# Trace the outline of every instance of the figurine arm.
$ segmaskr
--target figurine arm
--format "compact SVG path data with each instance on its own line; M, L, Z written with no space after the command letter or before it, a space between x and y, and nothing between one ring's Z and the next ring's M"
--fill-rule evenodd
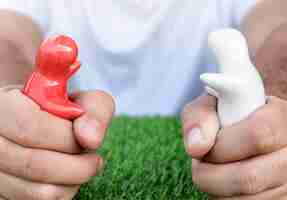
M69 70L68 77L72 76L76 71L80 68L81 64L79 61L76 61L75 63L70 66Z
M238 92L234 90L238 90L240 87L240 81L239 81L234 77L229 76L224 74L214 73L215 74L209 73L205 73L207 74L202 74L200 77L201 81L203 81L207 86L207 92L212 95L217 96L231 93L236 92Z

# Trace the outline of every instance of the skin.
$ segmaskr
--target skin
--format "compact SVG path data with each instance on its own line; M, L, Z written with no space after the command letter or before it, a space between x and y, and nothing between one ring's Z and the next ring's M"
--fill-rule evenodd
M194 183L202 190L212 195L214 199L227 200L275 200L287 199L287 177L285 172L287 169L287 135L286 116L287 118L286 85L287 72L286 68L287 48L286 38L287 32L287 16L286 12L282 12L287 6L287 2L283 0L262 0L257 5L246 17L242 25L243 30L248 39L249 45L251 49L251 55L258 69L263 76L268 97L266 105L260 108L243 120L231 126L219 129L219 122L216 110L216 99L206 94L204 94L186 106L182 113L183 135L187 153L192 157L192 172Z
M52 200L56 199L67 200L71 200L78 190L80 185L86 182L103 168L104 164L103 158L95 153L102 143L104 139L106 130L114 114L115 106L113 99L110 95L102 91L77 92L70 96L76 102L86 111L85 114L73 121L64 120L41 110L38 105L21 93L20 89L30 73L33 66L35 52L43 38L39 27L29 18L13 12L1 10L0 13L0 25L2 29L0 36L0 110L2 116L0 122L0 200Z
M114 103L111 96L101 91L79 92L71 97L85 109L88 113L72 122L63 120L42 111L29 99L22 95L17 87L8 85L22 84L31 70L35 51L43 38L39 27L29 18L13 12L1 10L0 15L0 25L2 29L0 36L0 102L0 109L3 116L0 121L0 200L32 200L71 199L77 191L80 184L85 182L99 171L103 164L102 158L93 153L86 153L98 148L102 142L107 128L114 112ZM212 96L203 95L186 106L182 115L184 141L188 154L193 157L193 179L200 189L209 193L220 199L236 199L240 200L257 199L285 199L287 191L285 171L287 160L284 155L287 141L285 120L287 112L285 100L275 97L270 97L267 104L251 115L247 119L232 126L220 130L216 110L216 101ZM269 95L274 93L284 99L284 91L278 81L284 81L285 71L283 67L285 62L284 48L287 22L286 12L282 12L287 5L286 0L261 0L245 19L242 28L247 37L253 58L266 81ZM196 128L199 135L193 140L193 135ZM279 71L281 79L274 80L274 73L276 77Z
M106 129L113 115L114 109L114 103L111 97L107 94L101 91L85 92L78 93L73 95L74 101L80 104L87 112L81 117L72 122L58 118L50 114L40 110L39 106L25 96L17 89L13 87L0 89L0 109L5 117L0 119L0 181L2 186L0 189L0 194L7 199L11 200L16 199L71 199L77 191L79 185L88 181L91 177L96 175L103 166L103 159L95 153L88 153L88 150L96 150L101 144L104 138Z

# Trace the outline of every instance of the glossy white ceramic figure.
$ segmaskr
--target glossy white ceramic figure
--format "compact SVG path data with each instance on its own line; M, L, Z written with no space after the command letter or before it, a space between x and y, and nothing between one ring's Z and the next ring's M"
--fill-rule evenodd
M243 35L239 31L232 29L224 29L219 31L213 32L209 35L209 46L213 51L217 58L219 66L219 73L210 73L202 74L200 78L207 85L206 88L207 92L218 98L218 113L221 124L221 126L229 126L245 118L251 113L261 106L265 104L265 94L263 82L257 70L250 60L247 42Z

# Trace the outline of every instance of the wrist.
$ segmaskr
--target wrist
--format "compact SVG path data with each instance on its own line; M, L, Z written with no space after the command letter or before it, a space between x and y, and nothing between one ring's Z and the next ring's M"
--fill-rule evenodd
M23 52L23 51L19 45L12 41L7 39L0 38L0 87L12 84L23 84L27 76L30 72L32 67L32 62Z
M276 28L271 33L266 39L262 46L259 48L254 57L254 62L262 76L263 77L267 95L277 96L287 100L287 78L286 80L287 74L287 38L286 40L287 32L287 23L285 23Z

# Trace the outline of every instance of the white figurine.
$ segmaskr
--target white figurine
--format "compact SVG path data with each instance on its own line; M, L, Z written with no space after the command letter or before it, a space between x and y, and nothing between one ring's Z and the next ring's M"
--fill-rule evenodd
M208 40L209 46L214 52L217 58L219 66L219 73L207 73L200 76L201 80L207 85L206 89L208 93L218 98L218 113L221 124L221 126L228 126L240 121L256 110L258 108L264 105L266 100L263 82L257 70L250 60L246 38L238 31L233 29L224 29L222 30L211 33Z

